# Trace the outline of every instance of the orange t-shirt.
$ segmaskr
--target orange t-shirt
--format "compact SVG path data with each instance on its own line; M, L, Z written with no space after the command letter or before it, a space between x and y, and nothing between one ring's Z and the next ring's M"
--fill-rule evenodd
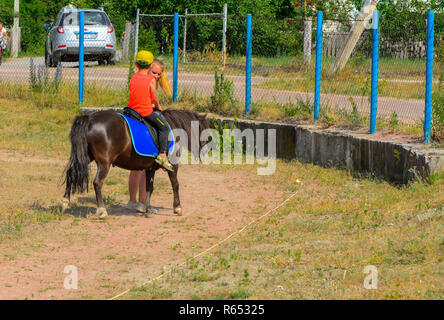
M131 78L129 87L130 91L130 94L128 106L129 107L135 110L143 117L150 115L153 111L152 98L152 93L150 89L150 83L155 78L151 75L141 74L140 72L136 72Z

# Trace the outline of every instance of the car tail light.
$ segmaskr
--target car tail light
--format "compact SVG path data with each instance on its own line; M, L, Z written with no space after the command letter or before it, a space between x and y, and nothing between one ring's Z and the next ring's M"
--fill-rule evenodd
M68 46L64 45L59 45L58 48L65 48Z
M58 26L57 28L57 32L60 33L64 33L64 31L63 26Z
M113 45L107 44L106 47L111 48L113 48Z
M112 33L114 30L113 26L111 25L109 25L108 28L108 33Z

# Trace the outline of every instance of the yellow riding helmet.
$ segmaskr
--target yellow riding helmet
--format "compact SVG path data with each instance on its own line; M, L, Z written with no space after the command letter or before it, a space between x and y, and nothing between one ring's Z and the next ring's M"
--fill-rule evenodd
M150 51L142 50L138 52L136 56L136 61L139 65L143 66L147 66L151 64L153 62L154 58L153 54Z

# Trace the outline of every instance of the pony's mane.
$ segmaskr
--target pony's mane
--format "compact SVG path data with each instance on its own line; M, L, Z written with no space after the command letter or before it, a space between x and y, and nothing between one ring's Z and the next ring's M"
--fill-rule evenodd
M162 113L168 121L170 125L173 129L178 128L183 129L188 132L191 128L191 121L199 121L199 125L204 129L210 128L210 122L206 116L207 115L201 115L194 111L189 110L171 109L163 110Z
M209 120L206 115L202 115L194 111L188 110L173 109L169 109L162 111L163 116L164 115L172 129L179 128L185 130L188 136L188 144L187 148L191 151L191 139L199 139L196 141L200 141L199 138L204 130L212 128L211 124ZM199 121L199 137L194 137L192 137L191 126L192 121ZM209 141L205 142L199 142L200 149ZM193 155L195 156L199 158L199 155Z

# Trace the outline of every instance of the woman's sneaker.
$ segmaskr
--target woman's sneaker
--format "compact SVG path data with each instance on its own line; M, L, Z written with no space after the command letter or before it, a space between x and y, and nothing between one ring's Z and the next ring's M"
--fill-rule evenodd
M155 162L157 163L167 170L173 172L173 166L168 162L169 163L165 163L168 161L167 157L162 157L158 156L155 158Z
M137 202L136 204L136 202L128 201L127 205L126 203L126 208L131 210L136 209Z
M148 210L146 210L146 206L143 203L139 202L138 202L135 207L136 211L140 213L144 213Z

